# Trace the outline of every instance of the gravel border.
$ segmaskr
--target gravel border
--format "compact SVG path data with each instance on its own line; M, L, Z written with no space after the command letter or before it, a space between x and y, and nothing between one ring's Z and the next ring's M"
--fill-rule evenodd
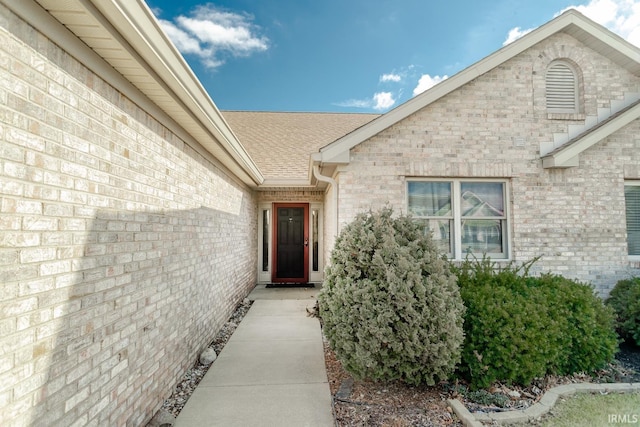
M174 387L173 391L170 397L166 399L158 411L147 425L147 427L155 427L159 426L172 425L180 412L186 404L189 398L204 376L215 361L211 364L205 365L196 360L192 368L185 372L178 383ZM236 308L229 318L214 337L207 348L212 348L218 356L233 334L252 305L253 301L245 298Z

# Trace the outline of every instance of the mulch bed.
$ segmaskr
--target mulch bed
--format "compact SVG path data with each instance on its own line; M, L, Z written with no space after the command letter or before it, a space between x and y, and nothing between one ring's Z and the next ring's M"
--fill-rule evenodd
M616 358L622 367L626 368L628 372L621 378L620 382L640 382L640 347L637 346L630 343L623 343L620 347L620 351L616 356Z
M455 417L446 403L447 394L442 387L410 386L399 382L385 383L378 383L367 381L354 381L350 390L340 389L341 383L350 382L351 377L343 368L333 352L325 341L325 360L331 393L334 398L334 411L338 427L349 426L383 426L394 427L417 426L463 426Z
M592 376L581 374L563 377L549 376L538 380L528 387L509 387L497 383L490 389L471 392L461 383L443 383L432 387L422 386L416 387L397 382L387 383L377 383L366 381L354 381L344 369L329 346L325 342L325 360L330 387L334 402L334 410L338 427L357 426L379 426L398 427L421 426L462 426L460 422L452 413L445 401L450 398L459 398L470 411L492 412L519 409L525 409L540 400L546 390L561 384L588 382L640 382L640 348L623 344L614 364Z

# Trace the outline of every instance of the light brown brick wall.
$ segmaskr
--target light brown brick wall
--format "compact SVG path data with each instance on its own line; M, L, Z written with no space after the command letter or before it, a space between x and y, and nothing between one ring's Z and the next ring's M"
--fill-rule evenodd
M581 154L579 167L561 170L542 169L539 153L540 142L553 141L553 132L566 132L568 124L582 121L550 119L545 109L544 88L544 70L553 59L565 58L580 66L583 80L583 110L585 114L596 114L598 107L609 107L611 100L622 98L626 92L640 92L640 80L615 64L566 35L557 35L525 52L403 120L352 150L350 164L342 168L340 175L340 224L344 225L360 211L389 204L398 212L406 212L406 179L413 177L491 178L509 178L510 198L511 256L517 262L527 261L537 256L543 257L536 265L537 271L550 271L593 283L605 295L617 279L640 273L640 264L629 262L627 257L623 186L625 179L640 179L640 121L636 121Z
M292 189L265 190L258 192L258 199L260 203L269 202L283 203L292 202L310 203L313 202L323 202L324 198L324 192L315 190L302 189L290 188Z
M246 296L256 281L256 194L230 177L213 160L202 155L59 48L0 6L0 426L137 426L145 424L241 300Z

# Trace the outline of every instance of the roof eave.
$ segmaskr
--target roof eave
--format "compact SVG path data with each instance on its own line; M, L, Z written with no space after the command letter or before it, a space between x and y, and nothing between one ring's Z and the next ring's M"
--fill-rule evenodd
M212 144L220 144L231 159L219 159L227 167L230 160L234 161L249 175L255 185L262 184L264 178L256 165L238 140L209 95L185 60L160 26L158 21L144 2L125 0L91 0L94 6L100 11L128 42L131 46L160 77L162 81L178 98L189 112L214 138L210 140L197 140L211 153Z
M287 188L313 188L316 186L307 179L299 179L291 178L293 179L281 178L265 178L264 182L257 188L260 189Z
M550 36L572 26L597 38L625 56L631 63L640 65L640 50L626 41L590 20L575 10L568 10L558 17L541 26L517 40L503 47L497 51L438 84L362 127L324 147L320 151L319 161L327 163L348 158L348 152L354 147L388 128L414 113L427 106L533 46Z
M591 131L579 136L548 154L542 157L542 163L544 168L565 168L578 166L579 155L586 150L597 143L608 137L633 121L640 118L640 103L637 103L625 111L608 122L595 128Z
M213 102L180 54L161 29L158 22L144 2L128 0L92 0L61 3L57 1L38 0L42 5L33 0L0 0L4 4L56 43L68 49L83 64L105 78L108 83L127 94L134 102L149 107L150 114L162 113L156 117L181 136L199 145L237 178L251 187L257 187L264 179L258 168L239 142ZM73 25L67 27L44 8L45 3L53 8L69 7L82 11L94 17L126 56L126 60L108 60L98 49L92 50L82 35L74 34L71 29ZM127 75L147 75L149 84L141 85L128 79ZM158 100L170 101L180 112L168 111Z

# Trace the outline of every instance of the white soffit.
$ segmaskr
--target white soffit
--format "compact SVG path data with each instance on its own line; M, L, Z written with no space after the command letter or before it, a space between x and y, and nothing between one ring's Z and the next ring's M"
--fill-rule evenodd
M89 47L165 113L219 161L244 182L253 187L259 185L264 179L260 171L233 133L209 96L180 54L164 33L146 4L141 0L35 0L39 5ZM0 0L29 22L30 14L28 9L33 0Z

